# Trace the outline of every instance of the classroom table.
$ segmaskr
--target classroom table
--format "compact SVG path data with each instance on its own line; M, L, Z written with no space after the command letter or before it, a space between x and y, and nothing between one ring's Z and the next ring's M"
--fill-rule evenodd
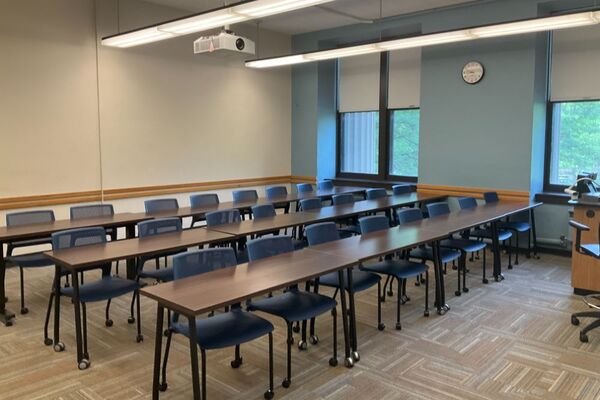
M80 369L86 369L90 362L84 355L82 347L82 324L80 314L80 304L78 296L79 290L79 272L89 267L122 259L134 259L140 256L149 256L162 254L166 251L184 250L190 247L226 241L232 239L231 235L215 231L200 228L163 234L154 236L109 242L101 244L84 246L55 251L49 251L45 253L55 264L54 290L57 296L54 302L54 333L53 340L55 351L64 351L64 345L60 341L60 271L61 267L66 269L71 273L74 296L73 301L75 316L75 323L77 347L77 363Z
M11 326L16 315L6 309L5 282L5 278L6 264L4 254L3 245L10 242L31 239L45 238L50 236L52 233L64 230L97 226L101 226L105 228L112 228L125 227L127 239L135 236L135 227L137 223L149 219L146 215L138 213L119 213L111 216L86 218L74 220L58 220L51 223L30 224L18 226L4 227L0 227L0 321L7 326ZM135 261L127 258L127 267L128 275L135 270Z
M187 318L189 326L189 339L194 399L201 399L201 391L199 377L195 318L201 314L216 310L249 299L333 272L337 270L343 294L345 284L343 270L355 265L356 261L341 255L326 254L308 249L304 249L234 266L183 279L141 289L141 294L157 301L157 316L152 397L158 400L162 347L164 308L180 313ZM345 360L348 367L352 366L348 329L346 297L340 296L345 344Z

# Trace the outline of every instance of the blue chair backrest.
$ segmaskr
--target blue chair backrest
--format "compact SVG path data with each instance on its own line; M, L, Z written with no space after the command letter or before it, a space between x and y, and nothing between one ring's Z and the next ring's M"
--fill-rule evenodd
M272 217L274 217L276 214L274 207L272 204L262 204L264 205L259 205L251 207L253 217L256 219Z
M53 250L62 250L82 246L106 243L107 241L105 228L100 227L89 227L91 228L86 228L67 230L53 233L51 236ZM101 268L103 277L110 276L111 263L99 265L97 268Z
M319 244L337 240L341 239L340 238L339 232L335 223L333 222L324 222L307 226L305 229L305 234L307 238L309 246L314 246Z
M258 199L258 195L256 190L236 190L232 192L233 200L234 202L238 202L255 201Z
M206 213L205 215L207 226L215 226L220 225L241 222L240 214L239 210L235 209L230 209L228 210L223 210Z
M361 232L364 234L372 232L381 231L379 230L389 229L389 221L387 217L382 215L376 215L374 216L369 216L360 218L359 221Z
M219 199L217 194L196 194L190 196L190 202L191 208L198 208L215 205L219 204Z
M273 256L293 251L294 249L292 238L288 236L274 236L272 237L265 237L248 241L247 245L249 261L254 261Z
M421 210L417 208L405 208L403 209L398 209L396 212L397 217L400 224L404 224L408 223L422 220L423 216Z
M273 186L271 187L267 187L265 191L267 199L286 197L288 193L287 188L284 186Z
M412 188L411 185L407 184L402 184L398 185L394 185L392 188L394 196L395 195L407 194L412 192Z
M485 202L488 203L498 202L499 200L499 198L497 192L485 192L483 195Z
M158 235L173 232L182 231L182 222L180 218L160 218L141 222L137 224L138 230L138 235L140 238L145 237Z
M477 202L475 198L469 197L463 197L458 199L458 202L461 209L467 209L477 207Z
M314 190L312 184L306 183L301 183L296 185L297 189L298 192L300 193L313 192Z
M430 217L434 217L442 215L445 215L450 213L450 209L448 203L446 202L439 202L435 203L431 203L426 205L428 212Z
M332 196L332 200L334 205L352 204L355 200L354 195L349 193L344 193L346 194L341 194Z
M317 183L317 189L320 190L332 190L334 187L334 185L332 181L328 180L326 181L322 181Z
M144 201L146 213L151 213L167 211L173 211L179 208L178 202L176 198L167 198L163 199L153 199Z
M55 221L54 211L50 210L41 210L37 211L32 211L9 213L6 214L6 226L16 226L34 224L50 223Z
M233 248L212 248L185 252L174 256L173 260L174 278L175 280L212 271L223 268L234 266L238 263Z
M114 215L114 207L110 204L95 204L97 205L74 206L70 208L70 219L73 220L89 218L110 216Z
M308 199L304 199L300 200L300 209L303 211L318 209L322 208L322 203L320 198L310 198Z
M366 197L368 200L372 200L385 197L387 196L387 190L383 188L377 188L373 189L368 189L366 192Z

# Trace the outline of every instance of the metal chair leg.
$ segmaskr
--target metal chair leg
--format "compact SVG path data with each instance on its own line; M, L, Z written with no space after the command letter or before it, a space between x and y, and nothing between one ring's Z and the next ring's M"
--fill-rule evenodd
M378 326L378 330L382 331L385 329L385 325L382 322L382 314L381 305L382 301L381 290L381 280L379 280L377 284L378 297L377 300L377 310Z
M201 370L202 368L201 377L201 390L202 394L201 398L206 400L206 353L205 349L201 347L200 349L201 351Z
M487 284L488 284L489 281L488 280L486 277L486 253L487 247L483 249L483 272L482 283Z
M143 341L143 336L141 333L141 307L140 294L138 290L137 289L134 293L134 297L137 297L136 306L137 320L136 318L137 324L137 331L136 342L140 343L141 342Z
M287 377L283 380L282 385L285 388L289 388L291 384L291 349L293 341L292 324L286 320L287 330Z
M166 391L167 387L168 386L166 376L167 372L167 366L170 349L171 343L172 333L173 333L170 329L168 332L164 358L162 368L162 381L159 387L160 392L161 391Z
M110 310L111 300L110 298L107 302L105 312L105 324L107 327L111 327L113 325L113 321L110 318Z
M44 326L44 344L48 346L49 346L53 344L53 340L49 338L49 334L48 331L50 318L52 309L53 301L55 296L54 292L54 288L52 292L51 292L48 305L46 315ZM53 289L54 287L56 285L53 285Z
M269 350L269 388L265 393L264 395L265 399L269 400L273 398L274 397L273 368L273 337L272 332L268 332Z
M23 268L19 266L20 280L20 291L21 311L20 309L21 314L27 314L28 310L25 304L24 282L24 273Z
M82 320L83 318L82 324L83 330L82 328L83 336L83 356L84 358L89 360L88 345L87 324L87 320L86 303L81 302L82 314Z
M234 360L232 360L230 364L232 368L233 368L235 369L240 367L243 361L242 357L240 355L240 346L239 344L235 346L234 356Z
M514 231L516 238L516 246L515 261L515 265L519 265L519 254L520 250L519 243L519 233L518 231Z
M397 285L397 292L398 290L397 297L397 308L396 312L397 316L396 325L396 330L401 330L401 325L400 321L401 317L401 308L402 296L400 295L401 291L401 279L397 279L398 284Z
M425 307L424 316L427 317L430 315L429 310L429 273L427 269L425 272Z
M332 357L329 361L330 366L337 366L338 362L337 357L337 311L334 307L331 311L332 318L333 324L333 353Z

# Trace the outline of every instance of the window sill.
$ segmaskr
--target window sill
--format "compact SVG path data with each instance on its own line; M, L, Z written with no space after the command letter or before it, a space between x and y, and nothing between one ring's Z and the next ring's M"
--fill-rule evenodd
M556 192L544 192L535 194L535 201L539 201L548 204L565 205L565 206L569 205L568 202L571 198L568 194L564 193Z
M377 188L378 187L382 187L391 190L392 186L399 184L410 184L415 192L416 188L416 184L414 182L410 182L391 180L368 179L350 178L337 177L332 180L335 185L339 185L360 186Z

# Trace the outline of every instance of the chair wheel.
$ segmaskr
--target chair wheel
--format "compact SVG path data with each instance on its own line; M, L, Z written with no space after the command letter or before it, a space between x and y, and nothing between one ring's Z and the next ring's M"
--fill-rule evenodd
M86 359L82 359L78 364L78 369L81 370L86 370L90 365L90 361Z
M587 343L589 340L588 335L584 333L580 333L580 341L584 343Z
M133 317L129 317L127 321L130 325L131 324L135 323L135 318Z
M113 320L109 319L105 321L105 326L108 327L112 327L113 325Z
M355 362L359 362L360 360L360 353L359 355L358 351L353 351L352 353L352 357L354 361Z
M468 293L469 292L469 288L466 288L466 287L462 289L464 293Z
M60 342L59 342L54 345L54 351L57 352L61 352L65 350L65 346L64 343Z
M425 317L429 317L430 315L430 314L429 310L425 310L427 311L424 311L424 315Z
M487 279L482 279L482 283L484 284L488 284L489 282L489 280Z
M232 368L236 369L240 367L243 362L243 359L241 358L237 359L232 360L230 364Z
M571 321L572 325L578 326L580 322L579 319L575 316L571 316Z
M166 328L163 333L163 336L167 337L169 332L168 328L167 330Z
M379 300L380 300L381 303L385 303L386 299L385 296L380 296Z
M379 323L377 328L379 331L383 331L385 328L385 324L381 323Z
M315 345L319 343L319 339L317 335L311 335L309 338L309 342L313 345Z
M345 358L344 363L345 367L350 368L352 368L354 365L354 361L352 357L347 357L349 358Z
M455 265L453 265L452 268L454 270L458 270L458 267Z
M136 342L138 343L143 342L144 338L143 335L139 334L141 335L137 335L136 338Z
M293 328L293 332L298 333L300 332L300 327L299 325L295 325Z
M392 297L393 295L393 291L388 291L387 294L388 296Z
M422 278L421 277L420 282L421 284L425 284L426 283L426 279Z
M272 390L268 390L264 392L264 397L266 400L270 400L274 398L274 392Z
M418 281L417 281L413 284L416 286L420 286L422 284Z
M169 385L165 382L166 383L161 383L159 386L159 391L164 392L167 390L168 386Z
M457 290L456 292L455 290L455 296L461 296L462 292L461 294L461 291Z
M507 269L508 268L510 270L514 269L513 268L513 266L512 265L508 265Z
M23 307L22 309L21 307L20 313L23 315L27 314L29 310L28 309L27 307Z
M291 384L291 380L290 380L286 378L282 382L282 386L285 388L289 388Z
M298 348L300 351L304 351L307 350L308 345L306 341L300 340L298 343Z
M44 340L44 344L47 346L51 346L53 344L53 340L49 338L45 338Z
M401 330L402 328L401 323L396 323L395 328L397 330Z
M332 357L331 359L330 357L329 364L330 366L335 367L338 365L338 361L337 358Z
M5 323L6 328L7 327L9 327L13 325L13 321L11 320L7 321Z

